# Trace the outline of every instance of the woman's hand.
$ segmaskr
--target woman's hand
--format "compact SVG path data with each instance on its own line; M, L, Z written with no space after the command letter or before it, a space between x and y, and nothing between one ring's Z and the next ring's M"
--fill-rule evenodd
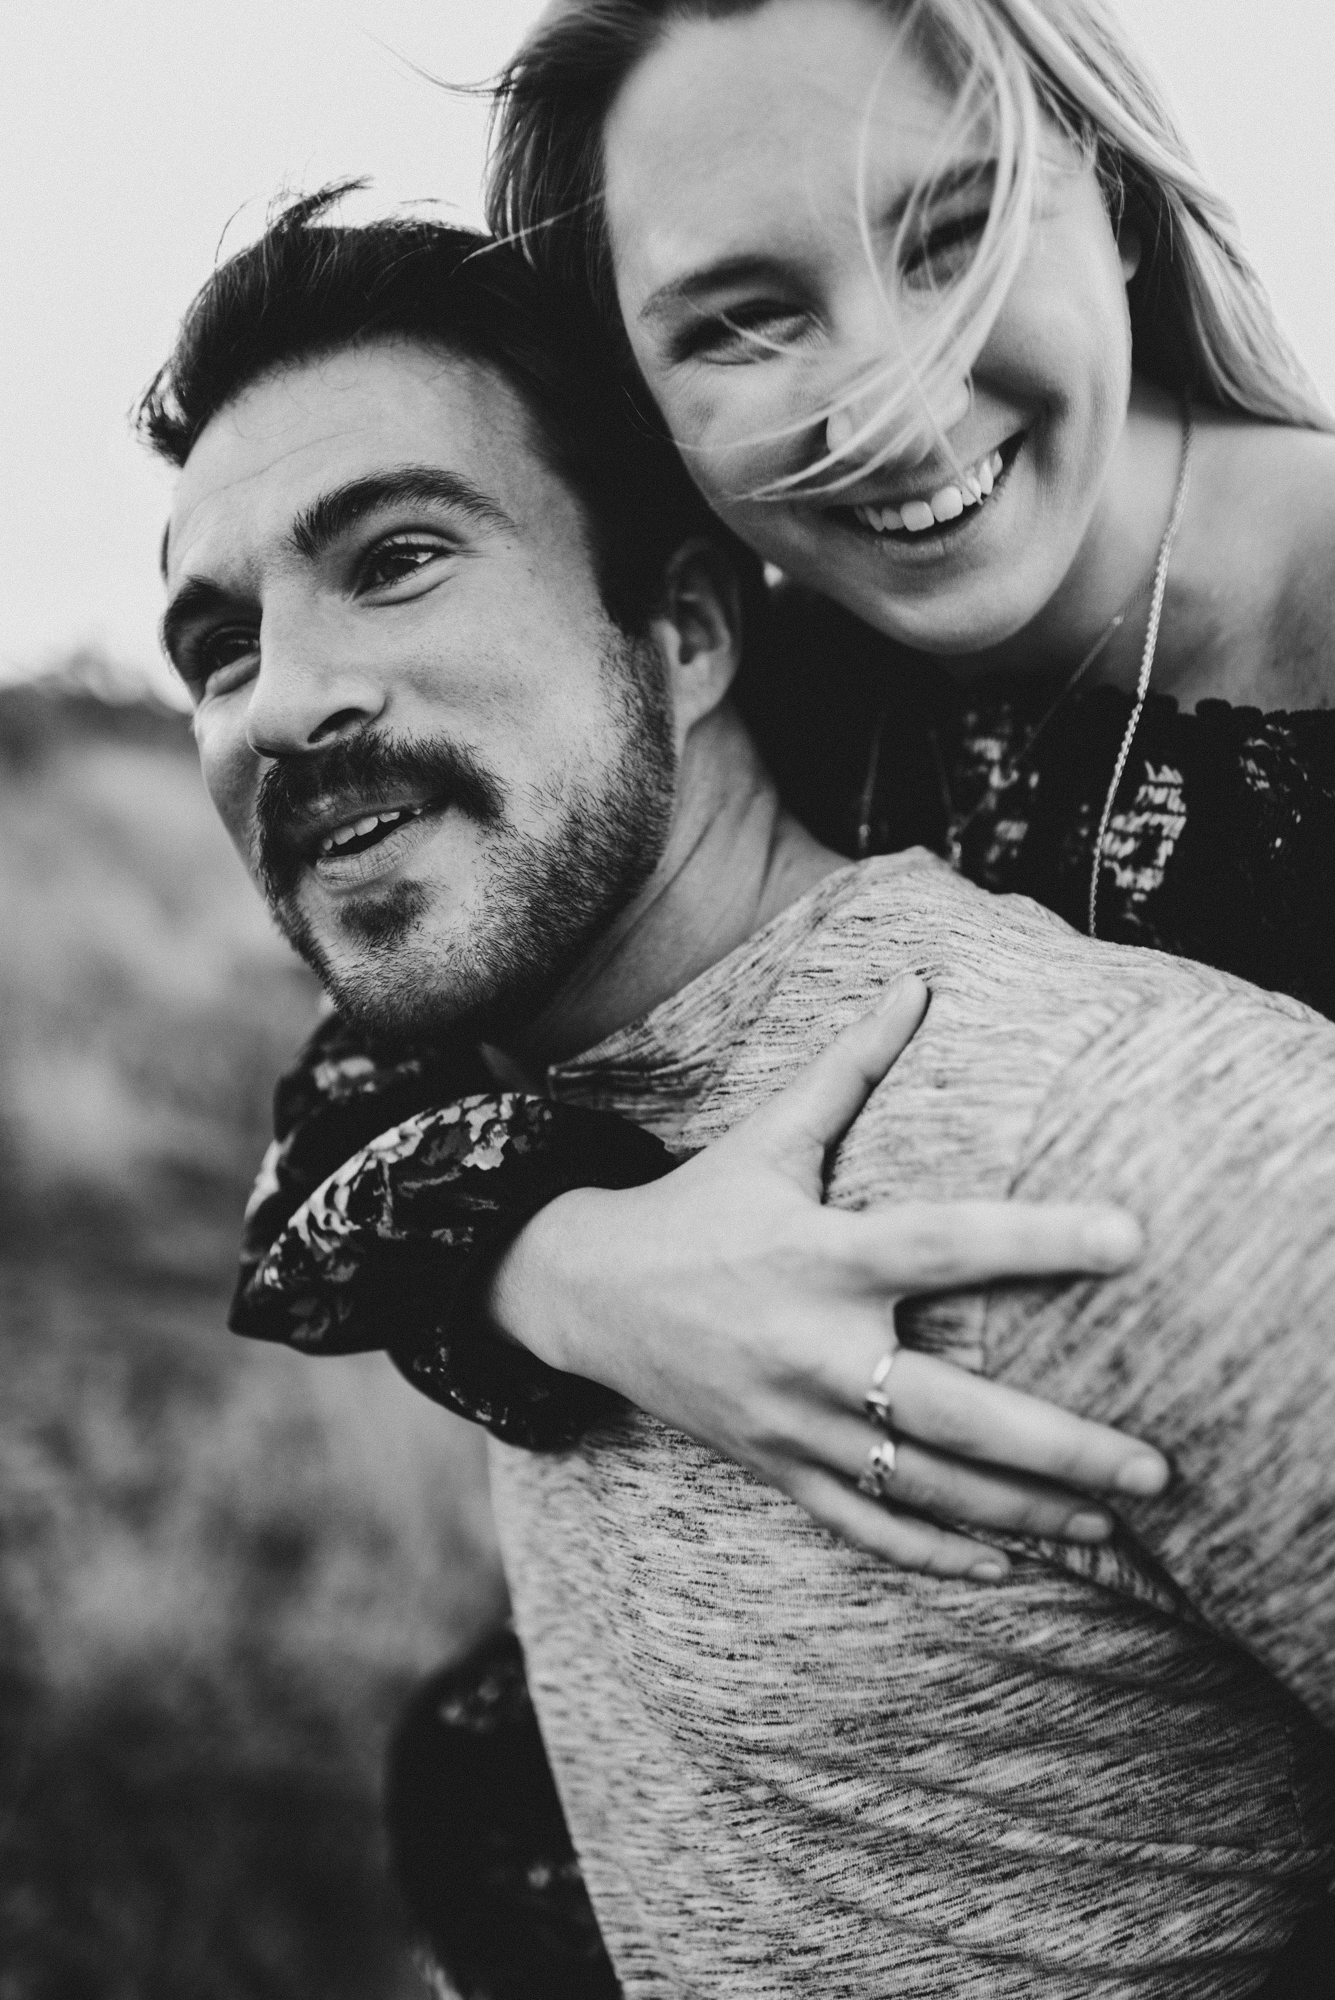
M855 1484L878 1437L862 1403L878 1363L894 1345L893 1305L904 1297L1004 1280L1116 1271L1134 1260L1141 1239L1134 1221L1114 1209L1001 1202L912 1203L852 1213L820 1205L824 1158L917 1030L929 998L922 982L909 979L729 1135L651 1186L623 1192L584 1190L558 1198L526 1227L498 1269L491 1304L501 1327L554 1367L591 1377L781 1489L832 1532L905 1568L996 1580L1008 1567L1001 1552L915 1517L919 1514L995 1530L1096 1542L1112 1531L1110 1517L1087 1496L1155 1494L1168 1479L1161 1455L1113 1431L935 1358L898 1348L886 1385L898 1453L888 1495L912 1514L863 1496Z

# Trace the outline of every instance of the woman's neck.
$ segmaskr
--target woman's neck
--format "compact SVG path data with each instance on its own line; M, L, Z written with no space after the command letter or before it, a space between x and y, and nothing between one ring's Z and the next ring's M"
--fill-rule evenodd
M1335 436L1273 424L1203 406L1194 410L1195 444L1186 508L1173 552L1151 685L1189 710L1208 697L1269 710L1335 706L1335 500ZM1062 585L1026 628L988 653L936 661L964 681L992 671L1021 675L1057 693L1123 610L1126 614L1081 681L1134 689L1143 650L1155 564L1171 514L1181 465L1184 415L1175 397L1138 379L1133 386L1126 422L1088 532Z
M1105 644L1083 679L1134 687L1154 568L1173 506L1181 461L1183 418L1179 403L1165 392L1137 381L1133 386L1126 421L1088 530L1064 581L1035 618L1019 632L988 652L942 661L954 673L969 680L987 672L1018 673L1061 684L1102 640Z

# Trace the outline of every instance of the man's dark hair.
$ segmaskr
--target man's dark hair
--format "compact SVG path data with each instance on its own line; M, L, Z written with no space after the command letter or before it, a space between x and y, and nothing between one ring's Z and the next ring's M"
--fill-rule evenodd
M701 533L731 546L748 599L758 597L756 560L710 513L665 435L636 407L586 320L569 321L519 253L480 234L426 219L396 217L354 227L323 220L332 205L364 184L348 180L292 202L276 215L260 239L216 269L184 316L172 351L135 412L138 435L162 456L181 467L211 419L250 384L279 366L370 340L407 337L493 367L524 401L550 467L584 505L602 597L611 616L628 631L641 632L655 604L665 564L682 542Z

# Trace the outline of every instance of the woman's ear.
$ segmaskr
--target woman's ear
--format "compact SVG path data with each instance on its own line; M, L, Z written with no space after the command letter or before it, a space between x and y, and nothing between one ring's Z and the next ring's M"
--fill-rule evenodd
M1143 251L1141 232L1124 218L1117 232L1117 247L1125 284L1129 284L1140 267Z
M665 568L659 603L649 630L663 657L672 690L679 735L683 737L692 724L714 710L725 698L741 661L743 630L741 594L735 569L726 549L708 538L694 538L677 549Z

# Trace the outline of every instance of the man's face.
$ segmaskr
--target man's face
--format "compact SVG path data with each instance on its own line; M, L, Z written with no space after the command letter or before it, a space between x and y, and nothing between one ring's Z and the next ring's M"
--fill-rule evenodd
M281 925L342 1006L374 1027L416 1035L465 1022L495 1039L531 1020L652 872L666 842L676 774L673 726L663 664L653 642L629 640L602 607L581 504L542 458L532 420L516 392L492 369L411 342L343 349L261 377L210 422L181 474L169 529L167 644L196 704L195 729L208 791Z

